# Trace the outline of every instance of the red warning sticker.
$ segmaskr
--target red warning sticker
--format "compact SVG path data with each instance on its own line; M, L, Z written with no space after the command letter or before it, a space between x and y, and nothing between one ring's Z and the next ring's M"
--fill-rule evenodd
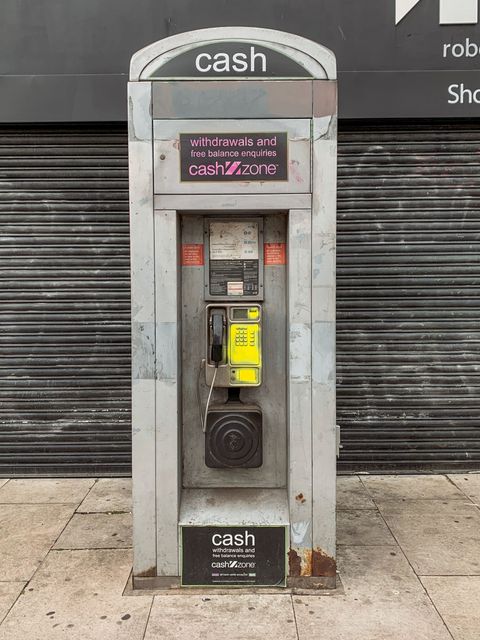
M182 266L204 266L204 244L182 244Z
M264 262L265 266L282 265L286 265L286 243L264 243Z

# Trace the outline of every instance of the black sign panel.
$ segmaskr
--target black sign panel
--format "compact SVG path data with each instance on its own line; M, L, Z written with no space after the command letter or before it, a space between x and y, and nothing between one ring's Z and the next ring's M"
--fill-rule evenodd
M200 182L263 181L288 181L288 145L286 132L260 133L180 134L181 181Z
M167 62L152 73L150 78L217 78L250 77L307 78L312 76L300 65L285 55L256 43L234 42L220 42L213 44L205 44L180 54Z
M210 278L210 295L216 295L224 297L233 294L228 289L228 283L237 283L241 284L241 290L237 291L237 295L254 296L258 295L259 291L259 260L210 260L209 264L210 268L209 272Z
M480 106L480 17L476 0L371 0L361 2L349 0L304 0L297 2L245 0L241 3L214 0L162 2L151 0L105 0L96 3L94 12L87 1L71 0L69 13L58 13L57 2L43 2L41 16L34 11L18 11L18 2L8 0L0 4L2 35L0 39L0 77L3 93L10 98L0 102L0 122L102 122L125 121L127 116L125 90L128 61L133 52L155 40L208 25L227 26L247 24L290 32L323 44L334 52L338 60L340 118L385 118L478 117ZM198 76L220 79L255 77L295 77L306 72L290 68L295 62L255 40L241 43L208 42L178 56L158 69L158 77L191 78L198 54L206 53L213 58L200 57ZM48 32L48 38L37 40L38 29ZM266 55L266 75L262 56L252 57L259 53ZM223 56L213 59L219 53L228 53L228 60ZM247 64L248 72L240 71Z
M286 528L281 526L263 527L182 527L182 586L286 586Z

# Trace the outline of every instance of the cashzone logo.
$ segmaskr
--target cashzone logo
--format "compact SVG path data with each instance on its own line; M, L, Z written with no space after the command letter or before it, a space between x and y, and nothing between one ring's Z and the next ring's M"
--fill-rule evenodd
M478 8L479 0L439 0L439 25L465 25L478 24L479 20L478 15ZM395 0L395 22L397 26L418 4L428 0Z

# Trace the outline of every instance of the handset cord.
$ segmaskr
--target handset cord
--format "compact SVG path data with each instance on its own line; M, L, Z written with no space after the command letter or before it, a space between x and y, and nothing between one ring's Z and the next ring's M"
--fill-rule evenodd
M199 367L197 379L196 389L196 393L198 409L199 416L201 424L202 430L204 430L203 425L203 408L201 398L200 382L203 371L206 363L205 359L202 359Z
M202 430L204 433L206 432L207 418L211 397L213 390L217 374L218 368L218 364L217 362L214 372L206 404L204 417L202 423Z

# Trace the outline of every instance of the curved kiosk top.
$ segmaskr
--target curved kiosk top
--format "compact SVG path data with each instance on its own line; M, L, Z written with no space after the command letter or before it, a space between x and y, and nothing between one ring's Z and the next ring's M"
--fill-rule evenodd
M279 79L283 78L337 80L335 55L325 47L299 36L270 29L238 27L204 29L175 35L154 43L135 53L132 57L130 67L130 81L229 78L249 79L261 77Z

